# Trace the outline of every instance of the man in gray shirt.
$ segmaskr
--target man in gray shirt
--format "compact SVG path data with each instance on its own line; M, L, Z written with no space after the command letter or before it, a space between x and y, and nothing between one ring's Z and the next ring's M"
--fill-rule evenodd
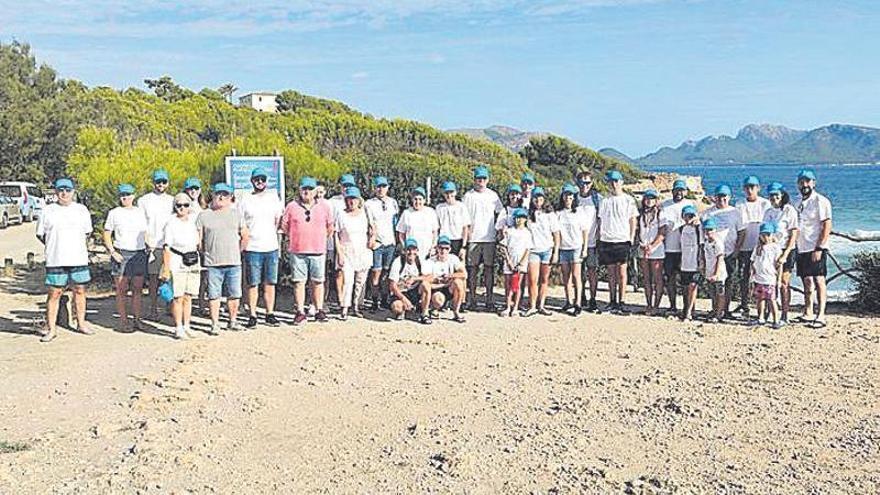
M229 315L228 330L239 330L243 328L236 322L242 290L241 252L247 244L249 233L238 210L232 207L232 188L228 184L219 183L212 186L213 195L211 208L201 213L196 221L196 226L200 233L202 241L203 265L207 271L207 293L212 324L210 335L217 335L219 330L220 297L226 297Z

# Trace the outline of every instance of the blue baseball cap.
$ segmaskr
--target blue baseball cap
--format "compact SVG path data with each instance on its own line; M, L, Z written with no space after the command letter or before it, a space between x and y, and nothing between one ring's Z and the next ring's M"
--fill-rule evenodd
M714 196L731 196L732 192L731 188L725 184L719 184L714 190Z
M715 217L710 217L705 219L702 223L703 229L706 230L716 230L718 227L718 223Z
M513 217L514 219L521 218L526 218L528 217L528 213L526 209L522 208L517 208L513 210Z
M813 180L814 181L818 179L814 171L810 169L801 169L798 174L797 179L799 181L803 179Z
M416 239L412 238L407 238L404 243L404 248L407 249L414 248L418 249L418 243Z
M657 190L652 188L647 190L644 193L644 197L651 198L659 198L659 194Z
M217 183L212 186L212 190L215 194L223 192L230 194L232 194L233 190L231 186L224 182L220 182L222 183Z
M312 177L302 177L299 182L299 188L310 189L315 189L318 185L317 180Z
M696 216L697 214L697 210L695 206L693 205L688 204L683 207L681 212L682 216L689 214Z
M356 181L354 175L350 174L344 174L340 177L339 182L339 184L343 186L354 186L356 185Z
M760 181L758 177L754 175L748 175L743 181L743 186L760 186Z
M411 192L411 196L415 196L419 195L426 199L427 195L427 194L424 188L420 186L413 188Z
M479 166L474 169L473 174L474 178L477 179L484 178L488 178L489 176L489 169L485 166Z
M134 194L135 190L134 186L125 182L124 184L118 185L117 190L119 196L125 196Z
M532 191L532 197L539 196L545 196L546 194L544 188L539 186L536 186Z
M74 189L74 185L72 180L68 178L60 178L55 181L54 186L55 189L65 188Z
M201 182L198 178L194 177L190 177L185 180L184 185L184 190L190 189L193 188L201 188Z
M566 183L563 187L561 193L562 194L571 194L576 195L579 191L577 187L572 184L568 183Z
M373 179L373 186L376 187L385 186L389 186L389 182L386 176L378 176Z
M263 177L268 178L268 174L266 170L265 169L261 167L256 167L258 168L253 169L251 173L251 179L262 176Z
M506 193L509 194L512 192L522 193L522 189L520 185L518 184L509 184L507 188Z
M530 183L534 184L536 182L535 177L532 173L527 172L522 175L520 183Z
M759 230L759 234L775 234L777 231L777 226L775 222L765 222L760 225Z
M170 180L169 175L167 171L163 169L156 169L152 174L152 178L153 182L156 182L162 180L168 181Z
M442 190L445 194L445 192L450 192L457 191L457 187L455 183L451 181L445 181L442 186Z
M622 173L616 170L611 170L607 172L606 177L605 177L607 181L621 181L624 179Z
M347 198L362 198L361 193L359 188L355 187L347 187L344 191L344 197Z
M164 302L169 303L173 300L174 293L171 281L165 281L160 285L158 289L157 294Z
M687 190L689 189L685 180L683 179L676 179L673 183L672 191L679 190Z
M451 244L451 239L446 235L440 235L438 238L437 243L439 247L441 245L446 246L450 246Z
M776 194L780 194L784 191L784 187L782 183L778 182L773 182L768 185L767 190L768 195Z

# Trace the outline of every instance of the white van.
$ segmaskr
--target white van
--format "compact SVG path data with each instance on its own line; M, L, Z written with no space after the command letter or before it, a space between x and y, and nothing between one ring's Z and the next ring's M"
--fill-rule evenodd
M24 221L28 222L38 219L45 205L45 199L43 193L39 187L33 183L12 181L0 182L0 196L7 196L15 200L18 204L21 215Z

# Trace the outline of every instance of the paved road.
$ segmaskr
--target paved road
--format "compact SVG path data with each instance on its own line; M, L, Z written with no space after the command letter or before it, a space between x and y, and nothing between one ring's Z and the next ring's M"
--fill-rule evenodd
M43 260L43 246L35 237L36 222L32 222L11 226L4 230L0 230L0 264L7 258L12 257L17 264L22 264L26 262L26 256L29 251L35 253L37 260Z

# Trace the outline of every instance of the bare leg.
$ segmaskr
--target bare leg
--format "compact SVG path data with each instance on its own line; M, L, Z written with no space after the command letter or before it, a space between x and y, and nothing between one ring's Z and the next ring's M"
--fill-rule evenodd
M618 272L618 283L616 288L618 292L618 302L623 305L626 290L627 282L627 263L621 263L615 266Z
M588 275L589 284L590 300L594 301L596 298L598 286L598 271L596 267L588 267L587 271Z
M825 315L827 299L827 289L826 278L823 276L819 276L815 278L816 282L816 290L818 302L818 312L817 319L824 321L825 319Z
M183 306L182 297L172 299L171 309L176 328L180 328L183 324Z
M142 317L142 294L144 282L143 276L136 276L131 278L131 291L132 311L136 322L140 321Z
M678 279L679 274L678 270L673 270L668 279L666 284L668 293L668 297L670 305L670 310L675 311L677 310L677 301Z
M115 278L115 289L116 293L115 296L116 307L119 318L120 328L124 329L128 327L127 302L127 294L129 283L129 278L122 276Z
M572 264L571 271L571 275L573 279L573 286L574 292L573 296L574 306L580 307L581 298L582 298L583 285L581 275L581 263L577 262Z
M296 310L299 313L305 314L305 295L306 282L294 282L294 299Z
M495 278L494 267L490 264L484 264L484 273L486 292L486 303L487 309L492 310L494 305L494 276Z
M779 288L781 304L781 319L787 321L790 308L791 294L790 282L791 278L791 272L783 272Z
M157 316L158 306L158 275L154 274L149 274L149 299L150 307L149 309L151 318L155 318Z
M313 301L315 305L317 311L322 311L324 306L324 282L312 282Z
M545 304L547 292L549 284L549 278L551 270L551 265L547 264L542 264L540 267L539 283L538 308L543 309L545 308Z
M74 304L76 311L77 327L79 331L86 334L90 334L91 330L86 321L86 287L83 285L74 285L72 288Z
M219 298L217 299L210 299L209 302L210 318L213 326L219 325L220 305L221 302Z
M806 319L811 320L814 318L813 313L813 277L805 277L802 279L804 288L804 310L803 317Z
M263 286L264 292L263 296L267 314L274 314L275 304L275 285L271 284L264 284Z
M609 291L609 303L613 305L618 302L617 295L617 286L619 283L618 277L620 272L617 269L617 265L606 265L606 270L608 275Z
M431 296L431 292L430 288L424 282L419 285L420 302L420 306L421 314L424 316L428 314L429 307Z
M397 300L392 303L390 308L392 316L396 318L405 313L405 307L402 301Z
M641 265L642 279L646 301L646 314L650 315L653 314L653 309L652 305L653 301L652 280L653 274L649 266L650 260L643 258L639 258L639 264Z
M538 288L541 264L538 262L530 262L528 265L529 300L529 311L536 310L539 297L540 297Z
M46 315L48 335L52 335L56 334L56 326L60 300L64 290L63 288L49 287L47 293L47 311Z
M464 280L460 279L454 279L452 286L452 305L454 316L457 317L460 315L460 310L466 291L465 284Z
M257 309L259 294L259 289L257 285L247 287L247 301L250 317L257 317Z
M568 263L564 263L560 265L566 303L568 305L572 305L571 288L571 275L572 265Z
M655 310L659 309L664 291L663 260L651 260L651 267L653 274L653 290L654 300L653 307Z
M240 301L239 299L233 299L229 298L231 299L227 299L227 307L229 314L229 319L230 323L234 322L238 316ZM219 310L219 303L218 308Z
M188 329L190 325L191 320L192 308L192 296L185 294L182 299L182 321L184 326Z

